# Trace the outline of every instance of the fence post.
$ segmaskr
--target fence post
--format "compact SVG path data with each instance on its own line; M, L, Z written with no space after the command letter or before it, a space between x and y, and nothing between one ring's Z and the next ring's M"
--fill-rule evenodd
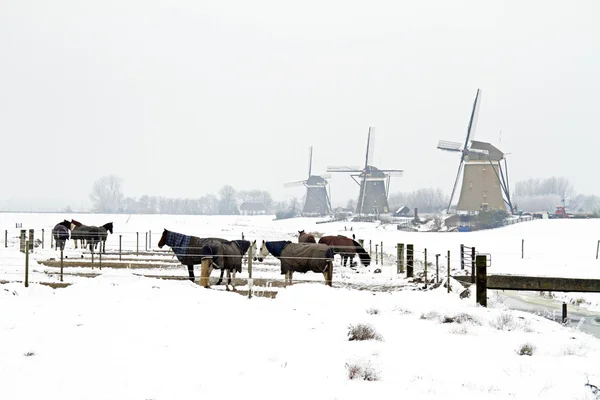
M567 304L564 302L563 301L562 308L562 323L565 324L566 324L568 319L567 312Z
M148 251L148 232L145 232L145 251Z
M250 246L248 254L248 299L252 298L252 289L253 285L252 272L253 249L253 246Z
M33 253L34 243L34 229L29 229L29 248Z
M122 259L122 236L120 233L119 238L119 261L123 260Z
M424 273L425 287L426 289L428 284L427 273L427 250L425 247L424 252Z
M522 260L524 257L524 239L522 239Z
M7 240L8 232L9 231L5 230L5 248L9 247L7 245ZM600 241L599 242L600 244Z
M63 248L61 245L60 256L60 281L63 282Z
M94 268L94 255L93 246L90 246L91 256L91 261L92 265L91 267L93 271Z
M465 261L464 252L464 244L461 244L460 247L460 267L462 271L464 268Z
M437 254L435 255L436 259L436 284L440 283L439 282L439 258L440 254Z
M407 247L407 278L409 278L413 277L414 267L414 247L412 244L408 244Z
M477 277L476 284L476 299L478 304L484 307L487 307L487 261L485 255L480 255L476 257L476 273Z
M148 250L151 250L152 248L152 246L151 231L150 229L148 236L149 237L148 242Z
M24 283L25 287L28 287L29 267L29 242L30 241L26 240L25 247L25 281Z
M44 241L45 235L45 231L42 227L42 241L41 246L43 250L44 248Z
M376 259L375 261L377 266L378 264L378 259L379 253L378 248L378 244L375 244Z
M471 270L472 268L471 275L471 283L475 283L476 267L476 251L475 247L472 247L471 250Z
M596 255L596 259L598 259L599 255L600 245L600 240L598 240L597 245ZM5 241L6 243L6 238Z
M51 249L54 249L53 236L52 232L50 236L51 242Z
M26 230L22 229L21 228L20 235L20 252L25 252L26 245L29 246L26 243Z
M369 240L369 254L372 258L372 242L373 241Z
M450 282L451 275L450 260L450 250L448 250L447 257L447 293L450 293L451 289Z
M242 240L245 240L244 233L243 231L241 234Z
M397 249L397 274L400 274L404 272L404 244L398 243L396 247Z
M139 256L139 232L136 232L136 256Z
M380 253L381 251L380 257L381 265L382 267L384 263L383 259L384 261L383 240L380 245Z

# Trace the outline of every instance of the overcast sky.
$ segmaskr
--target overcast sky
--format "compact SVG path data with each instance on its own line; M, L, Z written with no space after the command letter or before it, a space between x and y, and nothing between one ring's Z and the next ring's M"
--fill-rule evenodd
M369 124L376 127L375 166L405 169L404 177L392 179L391 192L438 186L450 193L460 156L435 149L439 139L463 141L476 88L484 90L476 139L491 142L507 153L511 183L531 177L564 176L572 180L578 192L600 194L597 159L600 145L599 99L600 79L600 3L596 1L349 1L181 0L53 1L1 0L0 5L0 208L86 206L93 181L111 172L123 178L126 196L147 194L177 197L199 197L228 183L239 189L258 188L271 191L276 199L302 195L302 189L284 189L282 183L306 178L309 145L314 145L314 172L324 171L327 165L362 165ZM357 196L359 187L344 173L330 179L333 203Z

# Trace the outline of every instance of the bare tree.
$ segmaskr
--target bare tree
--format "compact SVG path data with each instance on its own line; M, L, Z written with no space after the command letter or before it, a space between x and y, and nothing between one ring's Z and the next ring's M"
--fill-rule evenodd
M94 183L90 197L94 211L106 213L117 212L121 210L124 197L122 191L122 179L113 174L101 178Z
M225 215L229 215L238 214L239 212L237 208L236 191L233 187L229 185L224 185L219 191L219 214Z

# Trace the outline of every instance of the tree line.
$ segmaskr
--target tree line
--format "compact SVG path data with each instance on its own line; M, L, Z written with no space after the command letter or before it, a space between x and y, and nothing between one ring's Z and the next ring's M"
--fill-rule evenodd
M268 212L274 212L277 205L269 192L261 190L237 190L230 185L224 185L216 194L209 194L196 198L175 198L160 196L143 195L138 198L132 197L125 197L123 193L123 182L121 178L115 175L108 175L97 180L94 184L90 195L93 211L105 213L152 214L216 215L235 215L240 213L238 206L244 202L262 203Z

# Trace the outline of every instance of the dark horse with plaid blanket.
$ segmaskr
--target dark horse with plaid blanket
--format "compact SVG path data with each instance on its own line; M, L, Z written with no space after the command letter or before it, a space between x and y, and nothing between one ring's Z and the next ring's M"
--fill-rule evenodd
M171 248L180 262L188 267L189 278L193 283L195 279L193 265L203 265L205 270L201 272L201 285L208 287L208 280L210 273L214 267L221 269L221 274L217 285L221 284L226 268L228 272L228 284L231 284L231 271L235 278L235 272L241 272L242 257L246 253L250 246L250 242L246 240L229 241L224 239L216 238L201 238L170 231L164 229L162 236L158 243L159 249L166 245ZM204 259L212 261L209 263L206 261L202 264ZM208 275L204 276L207 271Z
M366 267L370 266L371 258L367 251L355 240L339 235L337 236L324 236L320 238L319 243L328 245L332 248L335 254L339 254L342 258L343 266L346 266L347 259L350 259L350 267L353 267L353 261L355 254L358 254L361 264Z

